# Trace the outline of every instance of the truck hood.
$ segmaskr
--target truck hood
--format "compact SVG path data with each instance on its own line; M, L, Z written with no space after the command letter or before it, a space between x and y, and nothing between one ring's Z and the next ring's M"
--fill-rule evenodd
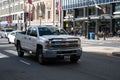
M41 38L45 40L58 39L69 39L67 38L74 39L81 39L77 36L67 35L44 35L46 36L41 36Z

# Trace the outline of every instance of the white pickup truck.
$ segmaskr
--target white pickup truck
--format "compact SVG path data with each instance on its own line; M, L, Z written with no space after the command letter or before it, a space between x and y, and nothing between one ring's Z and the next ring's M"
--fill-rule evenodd
M25 33L18 33L16 36L15 43L18 54L18 56L22 57L24 56L24 52L26 52L36 56L37 57L40 64L42 64L46 62L47 61L52 58L53 60L53 58L60 59L69 59L71 63L72 62L77 62L80 58L82 54L81 42L80 38L76 36L68 35L66 31L63 29L58 28L53 26L30 26Z

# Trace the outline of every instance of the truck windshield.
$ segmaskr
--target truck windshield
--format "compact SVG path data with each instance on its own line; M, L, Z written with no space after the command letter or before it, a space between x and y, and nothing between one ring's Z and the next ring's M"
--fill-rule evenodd
M62 34L63 35L68 33L63 29L59 29L55 27L42 27L37 29L39 29L39 34L40 36L47 35L61 35Z
M6 32L12 32L14 30L12 29L6 29Z

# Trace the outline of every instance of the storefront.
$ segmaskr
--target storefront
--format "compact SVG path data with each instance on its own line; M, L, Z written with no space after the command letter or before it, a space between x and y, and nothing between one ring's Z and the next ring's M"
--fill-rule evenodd
M73 13L74 18L75 19L71 22L68 23L70 24L75 28L79 28L77 29L82 30L83 34L84 35L86 36L91 32L95 33L97 36L99 32L107 33L105 34L110 35L114 35L115 32L120 29L120 2L116 1L105 0L101 1L100 0L96 0L97 4L98 7L95 6L94 3L95 2L89 1L89 5L88 6L88 2L80 2L77 0L76 0L72 2L70 3L72 4L67 3L66 0L65 0L63 6L63 11L67 11L68 9L72 9L74 14ZM63 25L66 26L66 22L64 20ZM65 16L64 12L63 14L63 18ZM69 1L71 0L67 0ZM99 7L101 8L98 8Z
M113 27L114 31L114 34L117 35L117 31L120 30L120 3L116 3L115 6L115 12L113 13L114 15L114 29Z

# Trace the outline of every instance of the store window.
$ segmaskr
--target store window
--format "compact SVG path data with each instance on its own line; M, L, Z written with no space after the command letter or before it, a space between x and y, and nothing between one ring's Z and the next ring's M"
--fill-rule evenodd
M75 9L75 18L82 17L84 16L84 12L83 8L79 9Z
M50 19L50 11L48 11L48 19Z
M116 3L115 6L115 12L120 11L120 3Z
M110 6L110 5L106 5L106 14L110 14L110 9L111 11Z
M110 4L106 5L103 5L99 6L103 9L99 10L101 9L98 9L98 15L105 14L110 14L111 11L109 11L113 9L110 8Z
M95 15L96 13L96 8L94 7L90 7L89 10L89 15Z
M120 19L116 19L115 24L115 26L116 30L120 30Z

